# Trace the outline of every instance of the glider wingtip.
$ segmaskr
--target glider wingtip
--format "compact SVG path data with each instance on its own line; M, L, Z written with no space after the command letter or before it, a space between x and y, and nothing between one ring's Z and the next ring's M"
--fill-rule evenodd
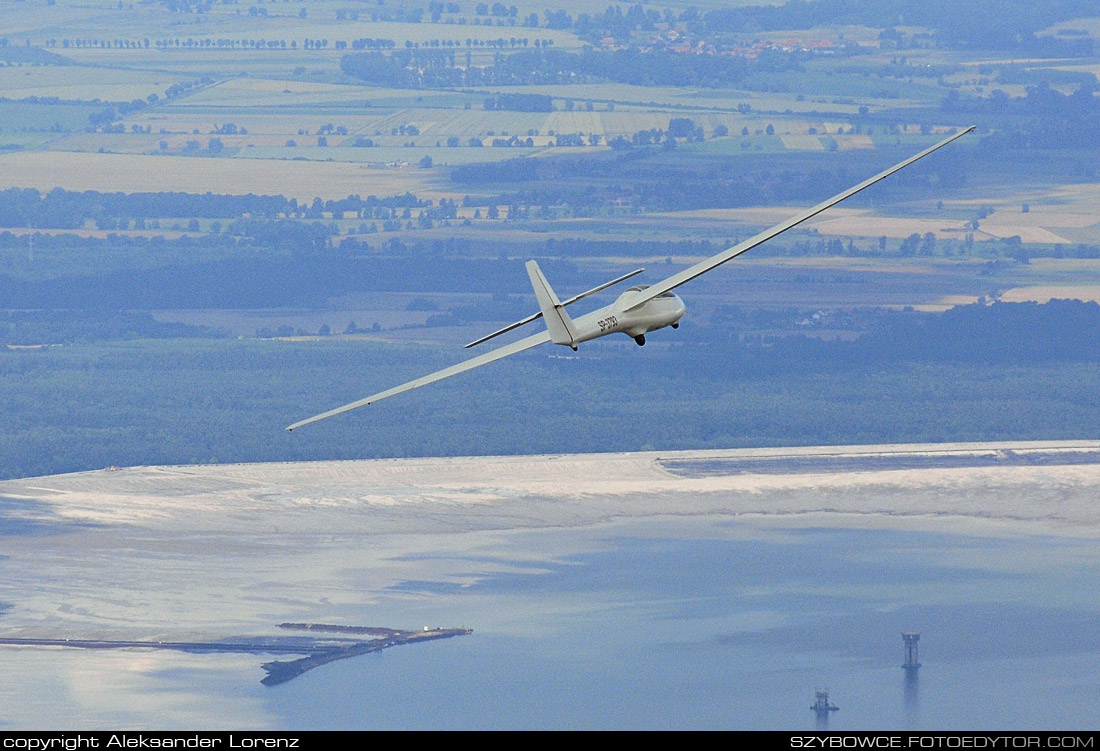
M310 418L294 423L286 427L285 430L288 432L292 432L300 428L310 424L317 421L317 418Z

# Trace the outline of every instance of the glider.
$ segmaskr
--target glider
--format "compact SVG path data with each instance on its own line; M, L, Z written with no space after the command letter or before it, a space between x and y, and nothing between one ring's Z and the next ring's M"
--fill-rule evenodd
M827 200L814 206L763 232L652 285L631 286L609 305L574 319L564 310L567 306L641 273L644 269L637 270L561 302L534 260L528 261L526 267L539 307L539 312L470 343L465 347L472 347L540 318L545 321L546 330L436 372L292 424L286 430L292 430L470 370L549 342L570 347L575 351L581 343L614 333L623 333L633 338L639 346L644 345L646 333L666 327L677 328L686 308L684 303L672 290L813 217L974 130L971 126Z

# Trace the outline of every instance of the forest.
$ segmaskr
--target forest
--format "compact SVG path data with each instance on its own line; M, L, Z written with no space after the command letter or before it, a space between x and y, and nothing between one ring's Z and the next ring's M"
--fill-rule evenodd
M0 354L0 389L9 426L0 437L0 473L11 477L136 464L294 460L392 456L539 453L894 442L1090 438L1100 430L1098 344L1100 305L1067 302L1036 305L967 306L941 316L913 313L888 315L856 341L793 337L738 340L722 327L684 328L644 348L611 339L583 348L579 356L561 360L545 347L463 377L290 434L281 429L288 423L457 360L436 347L342 340L306 341L212 339L150 339L15 350ZM646 394L643 402L622 395L621 383L628 376L632 394Z

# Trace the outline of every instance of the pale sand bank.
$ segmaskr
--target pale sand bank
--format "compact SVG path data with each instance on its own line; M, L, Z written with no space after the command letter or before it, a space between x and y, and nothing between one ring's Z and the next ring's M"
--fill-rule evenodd
M463 588L500 575L532 575L614 544L619 537L785 538L794 528L827 527L942 532L983 537L1047 535L1088 538L1100 537L1100 441L908 445L536 456L483 457L126 468L0 482L0 524L5 530L0 593L3 633L10 637L186 640L268 632L282 620L415 625L419 622L502 624L502 601L475 594L455 613L453 599L429 597L432 587Z
M886 520L951 517L1022 524L1037 532L1091 536L1100 532L1100 441L1019 442L859 446L567 455L438 458L126 468L0 482L0 496L35 501L67 521L184 531L343 533L358 534L448 532L578 526L655 516L761 516L821 514L873 516Z

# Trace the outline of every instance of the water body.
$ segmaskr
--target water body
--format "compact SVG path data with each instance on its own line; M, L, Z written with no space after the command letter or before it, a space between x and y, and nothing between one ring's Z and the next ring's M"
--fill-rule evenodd
M386 728L617 728L814 729L813 691L826 688L840 709L828 718L831 729L1097 729L1100 725L1100 551L1093 540L1029 535L976 536L924 530L851 529L718 519L683 520L657 518L583 528L479 533L477 545L457 544L462 535L408 536L406 549L391 564L419 563L422 571L447 570L448 576L421 575L372 592L365 572L360 590L346 584L343 597L315 604L329 622L414 628L422 625L471 627L472 636L399 648L327 665L279 687L266 688L256 656L194 655L147 650L101 653L67 650L0 649L0 727L233 727L303 729ZM907 685L900 631L921 631L921 669ZM351 560L348 584L358 576Z
M607 550L559 561L541 572L500 575L447 593L411 581L404 593L422 593L425 614L466 613L481 626L473 638L344 663L270 694L265 703L286 727L489 728L679 728L812 729L817 721L809 709L815 689L827 688L841 709L828 719L832 729L1096 728L1100 693L1100 593L1095 576L1100 557L1093 543L1050 538L992 539L897 531L735 529L733 538L663 536L657 523L633 530L647 536L610 535ZM903 669L902 630L921 630L922 668L908 686Z
M661 466L674 473L686 477L722 476L738 474L779 474L872 472L878 470L928 469L1055 465L1062 466L1100 463L1100 450L1089 448L1071 452L1056 450L1045 451L1041 450L1016 451L991 449L935 453L915 451L901 451L884 453L880 455L838 452L815 455L797 452L785 456L776 450L775 455L766 457L726 457L718 459L675 459L662 461Z

